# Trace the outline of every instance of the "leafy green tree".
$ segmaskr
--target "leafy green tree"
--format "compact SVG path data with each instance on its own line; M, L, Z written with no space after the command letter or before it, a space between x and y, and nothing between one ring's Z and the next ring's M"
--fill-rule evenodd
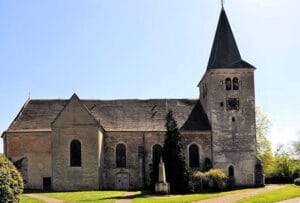
M260 107L256 107L256 124L257 146L257 156L263 163L266 176L271 177L277 176L286 177L290 177L294 176L298 174L300 170L300 165L299 161L295 160L295 157L300 157L300 141L295 143L294 141L292 151L288 146L280 145L277 148L274 154L273 154L270 140L268 140L267 136L270 125L270 119L267 114L262 111Z
M291 176L293 172L293 167L294 163L290 156L291 155L287 152L285 147L283 146L285 145L279 145L275 153L273 165L272 172L272 174L279 174L285 176Z
M23 191L23 182L22 178L20 174L15 167L4 155L0 155L0 203L5 203L10 202L12 203L19 202L19 196Z
M166 128L166 132L164 144L163 149L163 158L165 163L167 180L170 184L171 193L186 193L189 189L188 184L189 180L188 171L186 166L185 159L183 151L182 137L181 136L172 112L173 111L169 110L166 116L166 122L165 126Z
M271 143L269 139L267 138L267 134L271 123L270 119L267 114L262 111L260 107L256 107L256 129L257 145L256 144L257 151L257 156L262 162L264 166L264 169L266 174L270 174L272 170L272 167L274 160Z

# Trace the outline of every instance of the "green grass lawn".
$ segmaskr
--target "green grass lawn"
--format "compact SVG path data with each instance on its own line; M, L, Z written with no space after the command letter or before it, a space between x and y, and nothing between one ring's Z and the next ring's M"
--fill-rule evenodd
M273 191L257 195L238 201L238 203L271 203L295 198L300 197L300 186L292 185L288 185L287 187Z
M133 201L135 203L186 203L198 200L210 199L211 198L219 197L231 194L235 194L240 192L244 192L253 190L255 189L241 189L237 190L224 192L208 193L195 194L181 195L157 196L155 197L152 196L142 195L139 197L134 198Z
M54 198L62 200L65 200L69 202L91 202L95 203L99 202L104 203L112 203L116 199L123 197L125 193L124 191L84 191L80 192L65 192L45 193L40 193L43 195Z
M240 193L255 190L255 189L241 189L232 191L215 193L205 193L197 194L179 195L157 196L153 196L146 194L148 193L137 192L133 199L132 199L134 203L186 203L198 200L201 200L219 197L227 195ZM124 191L85 191L81 192L63 192L43 193L39 193L45 196L67 201L68 202L91 202L95 203L99 202L104 203L113 203L116 199L123 198L126 192ZM243 199L237 203L269 203L300 197L300 186L291 185L287 185L286 187L254 196L249 198ZM37 200L21 195L21 203L42 203L42 201Z
M122 191L84 191L80 192L64 192L42 193L38 193L41 195L66 201L71 202L91 202L95 203L99 202L104 203L113 203L116 199L123 198L126 192ZM156 196L150 196L146 193L137 192L133 201L135 203L153 202L154 203L159 202L169 203L182 202L182 203L211 198L218 197L230 194L233 194L241 192L245 192L254 189L241 189L239 190L231 191L227 192L211 193L193 194L183 195ZM22 199L21 203L40 203L43 201L36 201L33 199L22 195Z
M20 198L20 203L44 203L44 202L30 197L24 196L26 195L21 195Z

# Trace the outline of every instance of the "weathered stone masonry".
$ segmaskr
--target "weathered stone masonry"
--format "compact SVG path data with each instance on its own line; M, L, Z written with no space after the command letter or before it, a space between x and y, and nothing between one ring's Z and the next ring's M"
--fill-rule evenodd
M199 98L195 99L106 100L81 100L75 93L69 100L28 100L24 105L12 123L3 134L5 155L14 162L23 175L26 189L50 189L59 191L74 190L121 189L129 190L145 188L150 183L149 178L154 146L159 148L163 146L165 131L165 117L168 110L172 110L183 138L184 151L187 165L203 169L206 161L216 167L223 169L226 173L234 178L237 185L244 185L251 186L260 181L257 177L262 174L255 170L257 162L256 157L255 106L254 75L255 67L242 60L224 9L222 9L207 69L198 86L200 91Z

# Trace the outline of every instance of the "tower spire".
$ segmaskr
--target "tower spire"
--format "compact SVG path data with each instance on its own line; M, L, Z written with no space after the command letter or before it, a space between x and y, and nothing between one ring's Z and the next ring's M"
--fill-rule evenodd
M229 22L224 8L223 5L223 0L221 0L222 7L217 28L209 60L207 68L209 69L224 68L253 68L251 65L244 61L242 59L236 42Z

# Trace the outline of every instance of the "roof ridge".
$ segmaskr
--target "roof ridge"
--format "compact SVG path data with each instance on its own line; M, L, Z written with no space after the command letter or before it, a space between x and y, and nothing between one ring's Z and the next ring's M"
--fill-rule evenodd
M141 101L158 100L198 100L198 98L151 98L147 99L80 99L80 101L111 101ZM69 101L69 99L31 99L28 101Z

